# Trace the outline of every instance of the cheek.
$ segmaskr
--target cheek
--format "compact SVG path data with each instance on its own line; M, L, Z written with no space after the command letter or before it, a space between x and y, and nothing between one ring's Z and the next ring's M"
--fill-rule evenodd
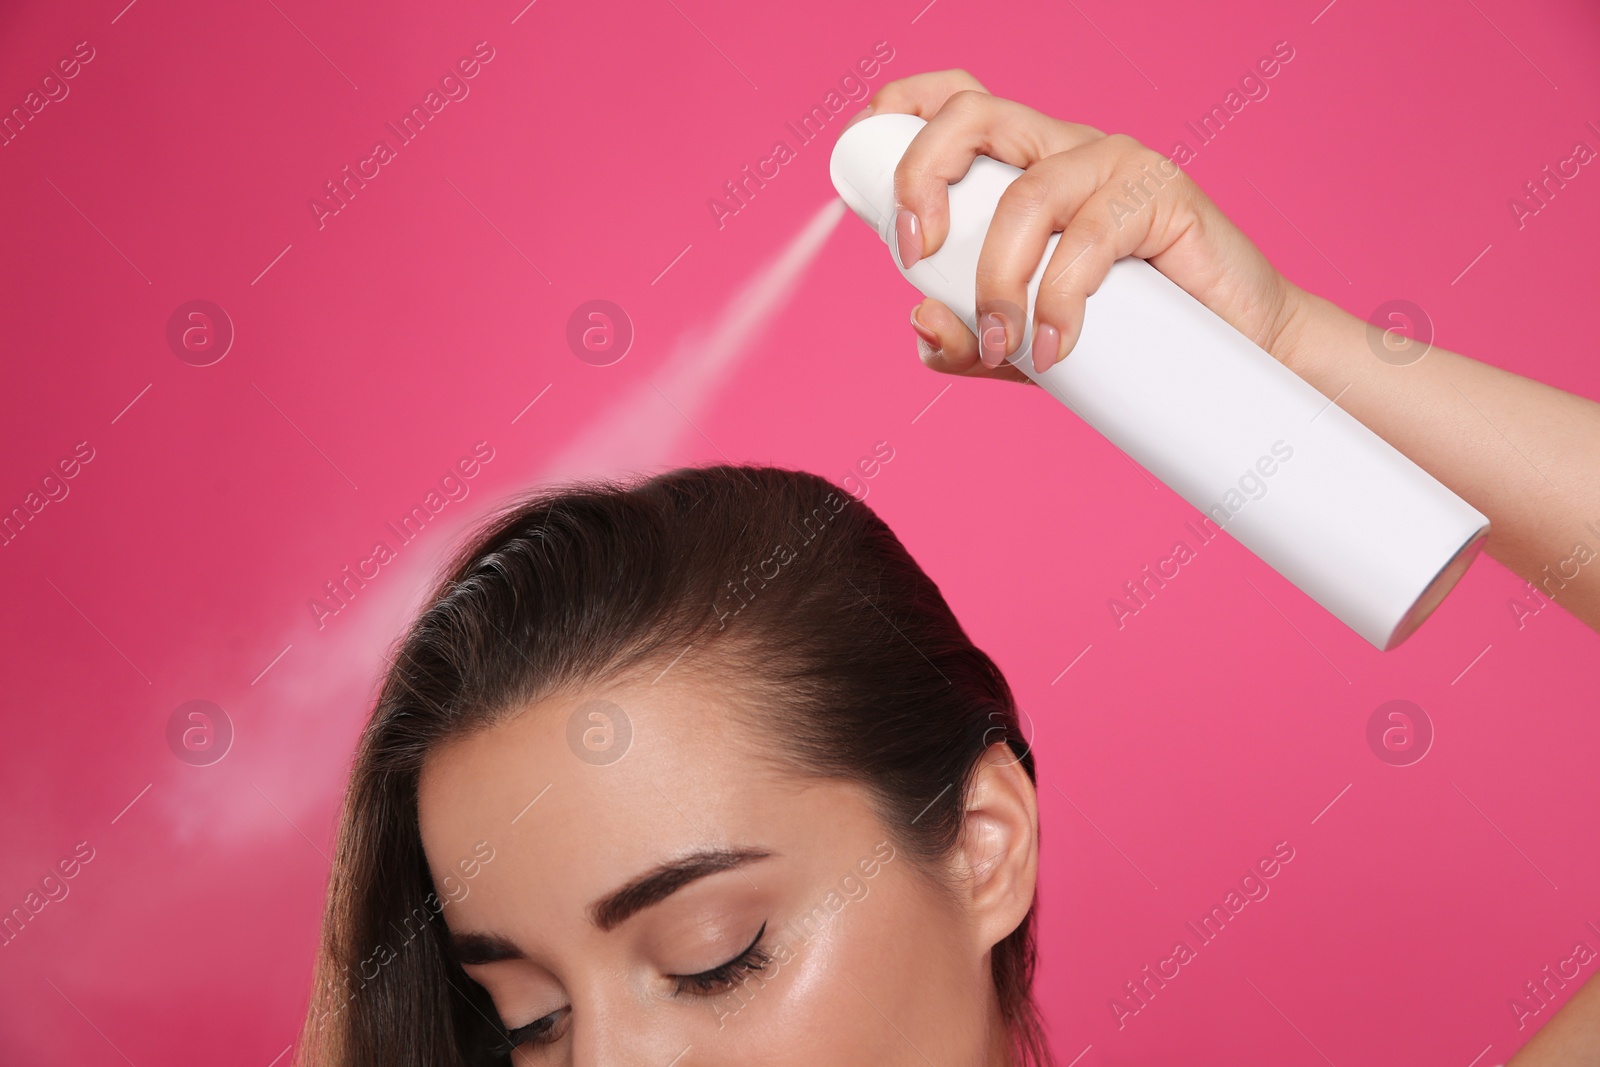
M793 953L772 982L743 996L743 1006L723 1020L723 1027L702 1047L717 1050L707 1063L761 1063L787 1067L824 1063L848 1067L926 1063L923 1052L935 1062L982 1062L981 1041L988 980L979 959L965 959L960 946L960 924L947 908L904 884L894 883L891 866L870 882L870 893L860 900L847 902L824 923L810 923L810 937L797 921L783 939Z
M870 912L851 915L852 904L826 922L802 929L798 922L780 938L789 950L776 976L762 988L736 993L743 1001L725 1001L725 1008L736 1009L703 1047L716 1050L708 1062L723 1065L759 1063L782 1067L807 1067L820 1063L850 1067L898 1063L897 1053L888 1038L895 1036L871 1004L853 989L851 983L887 1011L902 1030L908 1023L891 1010L900 998L899 988L906 979L900 962L877 951L889 938L873 924Z

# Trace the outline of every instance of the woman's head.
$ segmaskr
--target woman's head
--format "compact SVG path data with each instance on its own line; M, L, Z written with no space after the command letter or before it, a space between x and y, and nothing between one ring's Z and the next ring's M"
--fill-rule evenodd
M524 1039L515 1062L581 1064L1043 1063L1047 1059L1030 998L1037 832L1032 765L1008 687L991 660L968 640L935 586L871 510L822 478L782 469L733 466L677 470L630 485L595 483L539 493L497 517L467 548L398 648L356 757L332 879L319 980L303 1043L310 1063L439 1065L504 1062L503 1026Z

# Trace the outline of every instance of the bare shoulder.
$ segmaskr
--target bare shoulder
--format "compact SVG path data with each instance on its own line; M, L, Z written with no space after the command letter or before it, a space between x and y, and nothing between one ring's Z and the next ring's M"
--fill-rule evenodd
M1506 1067L1594 1067L1600 1063L1600 977L1592 977L1509 1062Z

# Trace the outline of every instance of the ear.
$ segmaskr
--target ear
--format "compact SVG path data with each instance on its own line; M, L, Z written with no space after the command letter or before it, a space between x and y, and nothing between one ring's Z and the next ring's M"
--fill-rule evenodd
M1033 903L1038 869L1038 830L1037 801L1034 785L1007 743L994 743L982 755L966 799L960 854L966 905L976 934L981 938L980 951L987 952L1019 926Z

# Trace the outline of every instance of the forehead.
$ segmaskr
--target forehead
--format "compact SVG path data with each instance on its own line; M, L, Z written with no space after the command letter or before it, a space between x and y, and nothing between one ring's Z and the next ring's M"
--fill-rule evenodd
M454 915L486 919L502 903L524 913L536 901L542 913L578 919L591 901L661 863L709 847L763 847L782 854L826 850L838 835L870 836L872 819L862 790L851 784L785 774L764 752L782 739L762 737L726 694L713 687L688 680L653 685L636 683L546 700L486 730L448 744L428 756L419 785L419 819L423 844L437 882L471 856L493 850L494 860L484 866Z
M602 818L612 808L634 806L647 795L665 796L723 788L741 765L762 761L754 733L730 700L710 684L679 680L654 684L627 683L541 700L489 727L440 746L426 758L418 787L424 838L447 835L465 816L481 829L540 821L526 805L535 802L546 811L585 805L592 818Z

